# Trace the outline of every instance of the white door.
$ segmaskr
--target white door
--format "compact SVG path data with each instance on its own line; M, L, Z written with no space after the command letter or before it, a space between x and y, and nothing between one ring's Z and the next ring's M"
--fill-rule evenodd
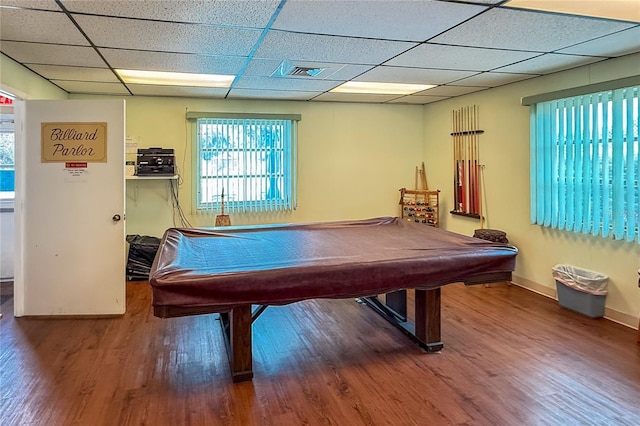
M15 316L32 315L104 315L123 314L125 310L125 265L124 190L125 100L95 100L39 101L17 101L15 110L16 144L15 237L16 251L15 255L14 312ZM105 157L99 162L92 156L101 146ZM94 122L99 128L100 134L84 130ZM84 134L88 140L78 143ZM52 146L57 152L52 155Z

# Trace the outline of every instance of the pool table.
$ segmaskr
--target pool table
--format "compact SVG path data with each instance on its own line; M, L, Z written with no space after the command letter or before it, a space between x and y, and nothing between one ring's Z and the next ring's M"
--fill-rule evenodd
M268 305L282 305L315 298L353 298L366 303L428 351L433 352L442 349L440 325L441 286L460 281L468 285L503 281L510 281L518 249L508 244L492 242L393 217L381 217L370 219L332 222L279 224L190 229L172 228L165 232L151 269L149 280L152 290L154 315L161 318L202 314L219 313L226 339L233 381L249 380L253 377L251 331L253 322ZM406 318L406 289L415 290L415 321Z

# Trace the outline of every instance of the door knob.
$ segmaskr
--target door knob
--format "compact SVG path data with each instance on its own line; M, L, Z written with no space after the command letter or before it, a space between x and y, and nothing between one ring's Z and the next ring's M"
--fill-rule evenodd
M121 216L119 214L115 214L112 218L113 221L116 222L120 221L121 220Z

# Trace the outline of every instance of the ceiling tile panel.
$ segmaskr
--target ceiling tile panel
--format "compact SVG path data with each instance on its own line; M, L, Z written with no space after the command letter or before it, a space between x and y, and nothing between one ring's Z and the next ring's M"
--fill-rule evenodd
M223 98L224 98L229 89L223 88L191 87L171 86L144 85L140 84L128 84L127 86L134 95L149 96L187 97Z
M475 92L486 89L486 87L468 86L454 86L442 85L418 93L412 96L418 96L422 95L427 96L442 96L447 97L458 96Z
M280 31L270 31L256 52L255 57L282 60L287 59L292 61L301 60L306 61L333 62L345 64L368 64L373 65L384 61L391 57L403 52L416 45L415 43L377 40L318 35L289 33Z
M334 81L317 79L312 77L304 78L265 77L255 76L249 76L243 75L233 84L233 88L242 89L272 89L302 91L309 91L322 92L336 87L339 83Z
M322 93L323 92L299 91L286 91L270 90L248 89L232 89L226 99L267 99L290 100L296 100L307 101Z
M487 9L485 6L480 6L448 2L432 1L413 1L379 0L374 2L366 1L328 1L288 0L275 22L272 28L300 32L408 41L425 41L447 29L464 21ZM402 22L402 30L398 32L398 22Z
M283 60L276 59L254 58L251 59L244 72L244 75L249 76L269 76L275 72L279 67Z
M542 74L555 72L603 60L603 58L597 57L587 56L565 55L561 54L549 53L522 62L494 70L500 72L519 73Z
M633 24L582 17L502 8L494 8L459 26L455 27L431 40L435 43L477 47L485 47L543 52L550 52L605 35L632 27Z
M540 55L540 53L494 49L475 48L429 44L422 44L388 61L385 65L464 70L475 71L487 71L502 66L514 63Z
M21 63L32 64L64 65L73 66L100 67L105 67L104 61L96 52L92 47L34 43L2 41L2 52Z
M223 28L194 24L171 23L147 21L122 18L110 18L80 15L74 15L74 17L94 43L100 47L105 47L146 50L169 52L194 53L217 55L248 56L262 32L258 30L246 30Z
M369 65L357 65L333 63L327 63L311 61L297 61L291 62L291 66L315 68L328 68L318 75L316 79L327 80L334 80L339 81L352 79L373 67ZM271 76L280 66L283 61L272 59L253 58L250 62L244 72L244 75L251 76Z
M447 96L435 96L413 95L405 96L389 101L389 103L400 104L416 104L420 105L435 102L451 98Z
M189 87L141 85L129 86L135 96L192 96L216 98L321 100L325 101L422 104L592 63L597 66L608 58L640 52L640 24L512 8L502 0L365 0L88 0L0 0L0 51L71 93L104 93L126 96L129 92L108 67L198 73L236 74L237 80L231 90ZM330 89L348 80L386 82L435 84L440 86L410 96L341 94L325 93ZM272 76L286 59L286 70L293 66L325 69L314 78L303 75L280 77ZM63 11L69 10L82 32Z
M81 81L52 80L52 82L68 92L74 93L97 94L131 95L130 94L126 87L120 83L91 82Z
M2 8L0 15L0 38L4 41L6 40L79 45L90 45L85 38L64 13L58 12Z
M5 6L17 7L33 9L53 10L57 11L61 11L61 9L55 1L56 0L1 0L0 5Z
M483 73L467 78L455 82L456 85L473 86L495 87L535 77L537 75L518 74L487 72L488 73Z
M119 82L119 81L112 71L108 69L66 66L46 65L29 65L30 69L48 79L63 80L89 81L100 82Z
M615 57L633 53L640 52L640 25L636 27L580 44L564 49L557 51L560 53L610 57Z
M236 75L241 69L247 59L242 57L232 56L215 56L192 54L172 53L101 48L99 50L106 60L113 68L128 69L141 69L155 71L160 71Z
M70 11L111 16L126 17L174 22L184 22L213 24L227 26L264 28L277 8L280 0L262 0L258 1L236 0L130 0L91 1L81 0L62 0L63 5Z
M413 68L407 68L383 66L378 66L354 79L358 81L384 82L422 84L444 84L464 78L477 74L476 72L466 71Z
M399 95L391 95L369 94L355 94L339 93L327 92L329 93L324 93L313 99L315 101L347 102L364 103L385 103L399 97Z

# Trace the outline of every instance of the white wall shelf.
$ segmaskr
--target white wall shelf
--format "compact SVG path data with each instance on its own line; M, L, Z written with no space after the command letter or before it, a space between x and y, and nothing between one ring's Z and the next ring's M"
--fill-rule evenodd
M132 176L126 176L127 181L128 180L159 180L166 179L173 180L178 179L178 175L156 175L142 176L134 175Z
M137 204L138 194L138 181L157 180L163 180L167 181L167 191L166 198L168 202L171 198L171 183L170 181L179 179L179 175L156 175L142 176L134 175L132 176L126 176L126 181L133 181L134 187L134 194L133 199Z

